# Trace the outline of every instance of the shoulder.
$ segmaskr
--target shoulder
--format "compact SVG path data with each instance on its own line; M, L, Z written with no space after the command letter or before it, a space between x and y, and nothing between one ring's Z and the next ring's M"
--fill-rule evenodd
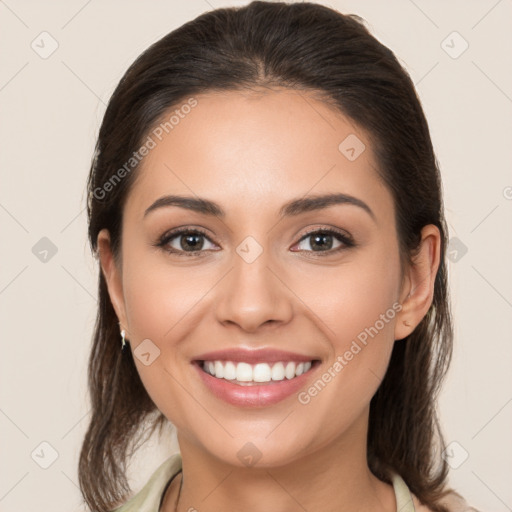
M168 483L182 468L182 461L180 453L176 453L167 459L154 471L149 479L140 491L132 497L125 503L111 512L158 512L161 498Z

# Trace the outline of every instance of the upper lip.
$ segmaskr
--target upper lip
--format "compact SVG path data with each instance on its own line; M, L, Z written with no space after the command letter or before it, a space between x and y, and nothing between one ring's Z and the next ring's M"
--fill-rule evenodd
M282 362L291 361L306 362L315 360L316 358L312 356L295 353L287 351L271 349L245 349L239 348L237 349L225 349L201 354L194 358L195 361L213 361L217 360L222 361L245 362L254 364L262 362Z

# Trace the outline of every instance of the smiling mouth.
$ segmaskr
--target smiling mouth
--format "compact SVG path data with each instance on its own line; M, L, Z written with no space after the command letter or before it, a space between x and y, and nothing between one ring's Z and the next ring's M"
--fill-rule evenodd
M309 361L282 361L268 363L264 362L253 364L245 362L239 362L218 360L196 361L202 371L217 379L226 381L243 386L249 386L267 384L294 379L306 373L319 364L319 360L314 359Z

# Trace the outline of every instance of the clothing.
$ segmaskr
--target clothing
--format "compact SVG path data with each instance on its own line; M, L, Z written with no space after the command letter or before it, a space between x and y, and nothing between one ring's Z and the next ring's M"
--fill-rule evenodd
M111 512L159 512L163 497L171 480L182 470L182 463L181 454L178 453L171 456L159 466L142 489L126 503ZM396 473L392 477L392 482L395 493L397 505L397 512L420 512L425 509L423 507L415 508L412 495L404 480ZM459 510L476 510L474 509L464 508L468 505L461 499L455 498L456 501L446 501L446 504L454 504L458 507L452 509L450 505L450 510L456 512Z

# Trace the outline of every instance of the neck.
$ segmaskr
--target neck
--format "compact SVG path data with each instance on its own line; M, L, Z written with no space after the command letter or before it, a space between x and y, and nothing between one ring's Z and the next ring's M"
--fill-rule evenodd
M178 437L182 459L182 478L176 478L166 494L162 512L211 512L221 510L232 510L235 503L237 509L258 512L273 510L281 512L353 512L367 510L387 512L397 511L393 487L377 479L369 470L366 459L366 429L358 427L325 446L288 464L277 467L235 467L220 460L203 451L196 445Z

